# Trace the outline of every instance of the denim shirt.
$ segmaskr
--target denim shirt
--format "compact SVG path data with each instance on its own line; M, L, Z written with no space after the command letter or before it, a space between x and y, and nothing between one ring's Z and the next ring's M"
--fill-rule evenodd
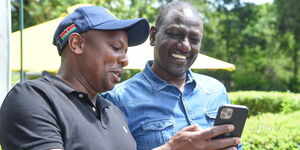
M129 124L129 128L137 143L137 150L149 150L164 144L181 129L192 124L198 124L203 129L213 126L217 111L220 105L229 103L228 95L225 88L222 83L210 77L194 73L190 70L187 71L187 80L183 93L175 86L168 83L156 75L151 68L153 61L149 61L146 65L144 71L137 74L134 77L115 86L113 90L103 94L103 97L112 102L117 106L118 106L125 116Z

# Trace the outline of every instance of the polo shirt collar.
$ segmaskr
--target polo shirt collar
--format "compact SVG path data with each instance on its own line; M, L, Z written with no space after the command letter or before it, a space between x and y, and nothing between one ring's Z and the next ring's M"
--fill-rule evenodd
M153 60L151 60L147 62L143 71L143 74L148 81L149 81L152 86L154 90L158 91L171 84L169 84L169 83L162 79L154 73L151 67L153 64ZM186 84L193 83L195 83L194 77L191 70L189 68L187 71L187 80Z
M96 104L98 108L102 111L104 111L102 110L108 107L112 105L111 104L101 96L98 94L97 95L97 100Z
M43 71L42 73L42 77L52 84L53 85L64 93L67 94L69 94L75 91L77 90L75 90L68 85L62 80L56 76L49 73L50 72Z
M68 95L69 94L74 93L78 93L85 94L83 95L87 97L89 96L85 93L78 91L77 91L68 85L62 80L56 76L49 73L50 72L43 71L41 76L53 85L64 93ZM111 105L110 103L105 100L99 95L97 93L97 100L96 102L98 106L96 107L100 106L100 110L102 110L107 107Z

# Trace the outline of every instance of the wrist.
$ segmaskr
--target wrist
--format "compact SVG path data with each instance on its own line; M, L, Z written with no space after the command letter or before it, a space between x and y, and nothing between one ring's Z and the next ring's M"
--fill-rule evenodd
M172 142L169 141L163 145L160 146L153 149L151 150L172 150L172 145L171 147L172 143L171 145Z

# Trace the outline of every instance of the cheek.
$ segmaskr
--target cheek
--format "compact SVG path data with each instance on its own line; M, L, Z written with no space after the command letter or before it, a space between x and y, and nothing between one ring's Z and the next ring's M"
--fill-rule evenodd
M94 59L96 62L95 66L96 65L98 65L100 67L107 67L112 64L117 60L117 58L116 54L110 51L103 51L105 52L100 52L95 54L92 56L90 57L94 57ZM102 68L105 69L107 68Z
M104 67L106 67L106 69L108 69L112 67L113 65L117 63L117 59L118 59L117 55L116 55L110 54L112 55L106 55L103 57L101 57L101 60L98 60L103 63Z
M170 51L176 50L177 42L178 44L177 40L169 39L167 40L163 40L157 44L158 46L159 51L160 49L160 53L162 53L166 54Z
M156 36L156 42L155 44L161 47L163 46L164 47L169 47L175 44L179 40L173 39L169 37L165 34L160 34Z
M193 54L198 54L200 50L200 46L197 45L195 46L192 45L191 48Z

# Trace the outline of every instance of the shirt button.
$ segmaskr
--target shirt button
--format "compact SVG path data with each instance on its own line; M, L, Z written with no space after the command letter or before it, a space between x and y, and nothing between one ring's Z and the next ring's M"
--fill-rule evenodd
M92 107L93 111L96 112L96 111L95 107Z
M83 94L79 94L78 96L79 98L83 98Z

